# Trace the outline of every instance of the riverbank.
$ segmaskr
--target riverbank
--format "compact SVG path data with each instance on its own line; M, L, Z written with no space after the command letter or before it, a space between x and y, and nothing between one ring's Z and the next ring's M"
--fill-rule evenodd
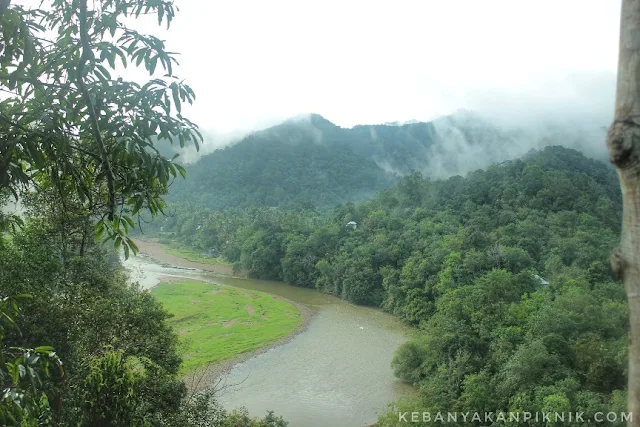
M301 317L301 322L298 327L287 335L275 341L254 350L244 353L239 354L229 359L215 363L211 363L202 368L197 369L184 376L183 379L190 393L212 388L219 392L221 392L240 384L227 381L227 376L232 370L236 366L253 358L290 342L297 336L302 333L308 328L309 324L315 313L305 306L290 300L280 297L276 297L291 303L299 310Z
M299 327L302 321L302 316L298 309L292 304L269 294L235 288L222 285L191 280L181 280L171 283L162 283L151 290L152 294L172 316L168 322L178 334L184 347L182 370L189 371L206 364L220 362L245 353L261 348L287 336Z
M287 331L284 336L277 337L273 339L262 337L264 341L248 350L244 350L232 355L226 354L219 360L207 363L202 367L190 368L183 378L190 391L197 391L207 388L225 388L220 378L238 364L289 342L296 336L306 330L314 314L312 310L303 304L281 296L257 291L241 290L244 294L250 293L268 295L278 301L292 306L299 316L299 324L293 328L285 327ZM168 252L166 246L156 241L149 240L135 239L139 252L147 256L155 262L165 266L202 270L227 277L237 277L224 265L213 265L191 261ZM237 289L231 286L222 284L215 284L210 281L197 279L186 275L182 277L175 276L163 276L159 278L160 282L152 288L152 293L158 294L165 285L174 286L185 282L200 283L212 287L208 292L214 292L220 288L227 289ZM250 313L238 313L235 319L228 315L222 333L227 334L246 334L248 330L232 330L244 326L249 328L255 325L245 325L251 323L250 319L239 318ZM179 319L173 322L179 334L184 337L191 325L179 325ZM176 307L166 307L172 314L176 314ZM196 309L190 314L197 318ZM216 307L215 312L221 312L220 307ZM211 325L210 319L206 321ZM191 298L190 303L195 302ZM216 341L210 339L206 341Z
M210 263L200 262L188 259L183 256L180 256L179 251L173 250L165 245L151 238L134 238L133 241L138 247L139 251L145 254L155 261L161 264L186 268L199 269L219 275L231 277L246 278L246 274L242 272L234 272L232 266L224 263Z

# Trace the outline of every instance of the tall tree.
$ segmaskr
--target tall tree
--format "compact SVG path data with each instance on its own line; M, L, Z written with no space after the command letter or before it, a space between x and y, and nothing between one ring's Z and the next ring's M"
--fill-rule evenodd
M180 166L162 155L154 144L159 138L184 145L201 141L197 126L182 115L182 104L194 102L195 94L174 73L176 54L167 51L164 42L156 37L139 33L131 24L139 15L154 15L159 25L171 23L176 10L171 0L51 0L31 9L5 0L0 0L0 181L0 200L11 194L17 199L27 193L36 193L34 200L54 205L55 230L68 241L76 242L80 256L95 234L124 247L126 256L135 246L126 235L138 213L146 209L153 214L163 211L163 197L173 178L186 173ZM42 329L29 336L25 327L10 336L4 333L16 324L17 305L3 293L16 294L26 290L34 294L34 304L23 304L27 315L17 321L37 328L48 323L67 296L78 297L83 291L115 309L117 298L131 302L134 296L147 297L134 289L130 289L114 275L99 280L97 274L106 262L92 264L92 256L73 259L65 259L58 272L66 287L46 286L52 293L45 295L20 278L12 266L18 265L17 256L5 263L0 280L0 424L12 425L33 420L49 407L48 397L55 396L52 408L56 424L67 425L66 419L77 421L77 407L69 396L83 398L76 393L83 367L78 356L83 350L95 354L115 336L122 349L154 363L144 392L156 397L145 398L146 411L162 415L167 401L176 403L167 413L174 412L179 404L182 386L174 380L179 366L177 356L165 367L158 360L172 353L173 344L164 348L157 359L150 349L141 350L140 342L128 349L122 344L124 335L116 329L103 336L95 334L88 340L69 331L64 323L50 335ZM50 347L22 348L22 342L39 342L42 337L56 346L65 357L65 365L71 368L64 384L44 384L39 369L46 362L58 362ZM66 311L62 317L68 325L98 324L103 332L107 322L99 321L100 310L85 305L85 313ZM143 67L150 77L146 84L129 81L117 76L126 66ZM165 327L163 311L157 306L159 338L173 340ZM18 217L0 213L0 233L20 221ZM89 406L89 410L109 414L116 401ZM32 316L39 303L50 304L40 317ZM164 399L163 393L172 397L157 406L148 404L157 397ZM127 371L116 365L114 373L126 377ZM11 252L7 247L0 247L3 257ZM40 256L30 257L36 263L43 262ZM149 337L147 324L140 328ZM130 404L126 416L132 416ZM83 303L92 299L84 296Z
M182 115L182 103L192 103L195 97L193 90L174 74L175 54L167 51L164 42L156 37L142 34L130 26L131 18L154 14L159 24L170 25L175 13L173 2L168 0L107 0L99 2L55 0L45 7L30 9L4 1L0 5L0 90L4 94L0 106L0 192L10 192L17 198L21 191L46 185L56 190L63 200L71 194L94 218L97 234L114 240L116 246L124 243L126 253L135 246L126 236L129 227L134 226L135 215L146 208L153 214L163 211L163 198L172 179L179 174L184 175L184 169L162 155L154 145L158 138L186 144L202 141L196 125ZM151 79L144 85L114 75L130 65L145 68ZM15 218L0 217L0 226Z
M625 285L630 311L630 331L631 339L629 353L628 392L628 410L634 415L629 425L640 426L640 0L622 0L620 38L620 45L614 121L609 130L607 141L611 161L616 167L620 181L623 198L623 214L621 242L612 255L612 268Z

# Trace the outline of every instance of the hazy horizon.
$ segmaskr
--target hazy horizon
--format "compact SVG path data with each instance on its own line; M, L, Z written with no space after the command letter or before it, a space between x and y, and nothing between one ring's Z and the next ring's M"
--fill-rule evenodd
M299 114L316 113L343 127L408 120L426 121L461 109L469 109L507 122L520 123L547 117L570 121L585 120L605 123L612 117L619 31L620 0L563 1L493 0L480 3L469 0L438 2L399 1L392 5L358 1L309 3L280 0L268 3L251 1L225 2L191 2L177 0L178 13L169 30L157 27L152 20L145 20L141 29L152 33L165 40L169 50L180 52L177 74L193 87L197 95L196 104L185 112L206 131L223 135L236 134L267 127Z

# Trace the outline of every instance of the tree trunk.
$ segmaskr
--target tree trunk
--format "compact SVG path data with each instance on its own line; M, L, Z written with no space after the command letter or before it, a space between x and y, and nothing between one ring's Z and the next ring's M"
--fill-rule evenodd
M640 0L623 0L622 5L620 44L615 111L614 121L609 130L607 142L611 162L616 166L620 181L623 199L623 217L621 243L612 256L612 268L625 285L630 311L630 338L628 388L628 410L633 414L628 426L640 426Z

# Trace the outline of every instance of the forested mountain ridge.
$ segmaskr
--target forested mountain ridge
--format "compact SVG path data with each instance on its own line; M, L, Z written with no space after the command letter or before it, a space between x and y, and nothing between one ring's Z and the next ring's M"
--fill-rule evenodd
M378 193L372 199L357 205L349 203L336 207L330 216L310 210L292 211L260 208L244 209L234 208L216 212L195 203L170 205L170 215L151 224L149 231L162 229L164 233L170 233L197 249L217 248L232 261L239 261L248 235L262 227L271 231L272 243L292 233L318 233L330 226L335 238L350 240L369 235L371 229L379 229L381 223L399 229L416 226L426 218L440 221L447 218L439 227L438 235L461 232L464 227L469 236L458 238L482 246L504 237L504 227L511 231L512 224L536 212L543 222L551 215L567 216L561 212L574 212L592 217L605 230L618 231L620 222L621 197L615 173L609 165L586 157L577 151L557 146L531 152L521 158L494 165L485 170L476 170L463 177L457 176L444 180L430 180L415 172L403 178L393 187ZM267 274L255 272L254 276L282 279L287 277L280 264L271 262ZM539 240L548 235L548 230L527 222L530 235L528 239ZM531 257L540 257L540 243L531 244ZM567 227L579 224L577 218L561 220ZM359 225L352 231L343 225L353 220ZM576 248L566 248L564 258L576 253ZM348 298L354 302L366 304L368 299ZM284 248L279 248L272 253L284 253ZM541 272L545 268L543 264L536 264ZM368 302L375 304L380 302L374 299ZM398 243L389 242L390 248ZM322 241L331 240L328 235Z
M373 160L364 158L333 137L340 129L318 116L303 125L295 122L286 122L270 129L249 135L240 142L203 157L195 164L188 167L188 179L178 183L169 195L169 200L197 201L213 208L232 206L286 206L291 207L303 205L330 206L349 200L364 200L376 191L387 187L393 183L395 178L378 167Z
M487 167L493 163L520 157L532 148L558 144L581 148L590 155L594 155L588 143L594 131L582 132L572 130L547 128L542 132L507 129L468 111L460 112L428 122L414 122L401 125L359 125L352 128L341 128L317 114L288 120L276 126L250 134L235 144L203 156L195 163L187 166L188 179L173 186L168 197L171 201L196 202L212 208L265 206L287 208L313 207L322 208L332 207L339 203L364 201L377 191L389 187L401 177L415 171L432 178L448 177Z

